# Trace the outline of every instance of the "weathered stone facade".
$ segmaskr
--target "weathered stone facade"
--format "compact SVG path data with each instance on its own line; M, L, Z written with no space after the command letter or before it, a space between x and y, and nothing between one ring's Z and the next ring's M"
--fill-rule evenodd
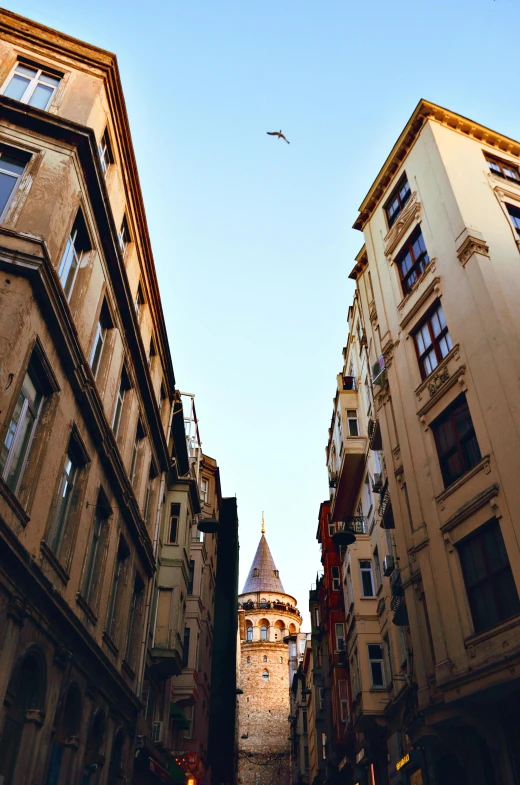
M275 782L284 785L290 784L290 746L288 717L290 713L289 687L289 640L295 641L300 628L301 618L294 598L285 593L263 534L243 592L239 597L239 612L242 617L240 653L239 688L244 692L239 697L238 726L238 780L241 785L271 785Z

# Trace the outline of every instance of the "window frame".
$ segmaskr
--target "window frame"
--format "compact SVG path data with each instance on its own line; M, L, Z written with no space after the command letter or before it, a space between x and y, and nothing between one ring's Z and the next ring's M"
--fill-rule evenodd
M128 251L128 248L132 241L132 237L130 231L126 213L124 213L120 228L118 232L118 243L124 260Z
M57 271L58 276L67 301L70 303L76 283L79 271L83 264L84 258L93 250L93 246L83 212L81 205L78 209L68 237L67 242L58 266Z
M168 531L167 535L168 537L167 544L178 544L179 528L181 513L181 504L177 502L171 502L170 507L168 519ZM173 521L174 520L176 521L175 526L175 537L173 540L171 537L172 533ZM174 513L174 508L178 508L178 510L176 509Z
M400 279L403 295L408 296L431 263L422 231L420 225L417 225L405 240L395 258L395 263ZM420 237L424 246L424 250L416 258L413 247ZM409 254L412 264L405 274L401 265ZM414 273L416 276L412 283L407 281Z
M88 606L94 610L99 594L99 586L95 581L96 572L100 574L103 568L104 550L112 510L104 493L100 488L94 511L88 549L85 560L85 566L81 584L81 596ZM109 514L101 512L106 508Z
M372 559L359 559L359 566L361 585L362 594L362 598L373 599L376 597L376 589L375 585ZM365 587L363 579L363 574L369 574L371 582L372 588L372 594L365 594ZM362 567L362 564L368 564L370 567Z
M479 444L465 393L460 393L429 426L433 434L442 477L445 489L447 488L476 466L482 458ZM465 405L470 426L460 439L455 422L456 410ZM455 436L455 441L448 451L441 453L440 437L441 433L440 428L449 421L451 434ZM472 464L461 446L467 444L473 440L476 447L476 459ZM453 454L457 454L462 471L457 474L453 474L449 466L448 462Z
M341 591L341 576L340 567L337 565L331 565L331 585L333 591ZM338 573L335 575L335 571Z
M106 178L111 166L115 163L115 160L113 152L109 129L107 124L98 144L98 154L101 167L104 177Z
M49 111L49 108L54 100L57 92L63 81L65 74L50 67L43 67L35 62L22 57L18 57L5 81L1 89L1 95L24 104L31 106L42 111ZM18 66L32 69L37 72L33 77L29 78L27 74L18 74L23 78L29 79L29 82L20 98L14 98L6 95L6 91L15 77ZM42 74L58 80L57 84L53 86L53 90L48 99L45 107L39 107L35 104L31 104L30 101L38 86L42 84L47 87L51 87L48 83L40 81Z
M359 438L360 434L358 413L358 409L347 409L346 412L348 432L348 438ZM356 433L352 433L351 425L355 422L355 429Z
M484 151L483 151L485 159L488 165L489 170L491 174L500 178L520 185L520 167L516 164L494 156ZM517 173L518 177L509 177L502 169L506 168ZM494 163L500 169L497 171L491 167L490 163Z
M396 185L391 192L383 207L385 214L389 230L393 227L399 216L410 199L412 195L411 188L405 171L403 172ZM398 206L395 212L390 215L389 210L397 198ZM409 188L405 197L400 194L406 184Z
M82 465L78 460L70 440L65 455L58 487L57 501L52 514L52 520L46 540L47 545L55 556L58 557L63 541L63 537L71 509L73 495L77 487ZM66 470L69 463L70 465L70 471Z
M342 622L336 622L334 628L335 645L336 645L335 652L341 652L345 651L346 636L345 633L345 624ZM339 640L343 640L343 646L340 646ZM338 628L341 628L340 633L342 634L338 635Z
M369 666L371 689L385 689L387 683L385 671L384 654L382 643L367 643L367 653ZM381 684L375 683L373 665L380 665L381 671ZM371 647L376 647L380 649L380 657L372 657L370 651Z
M0 146L0 175L13 179L14 183L3 207L0 207L0 222L2 222L6 216L14 199L31 157L31 155L22 150L2 143ZM23 167L21 172L14 172L6 168L2 164L2 155L7 158L18 159Z
M517 240L520 241L520 205L515 205L508 202L504 202L511 224L517 236ZM520 185L520 181L518 181L519 186Z
M411 332L413 340L421 376L423 381L427 379L437 368L440 363L445 359L452 350L454 345L451 337L442 305L441 300L437 300ZM418 342L418 335L422 334L423 327L427 327L430 340L430 344L421 352ZM439 314L439 310L442 314L444 325L436 337L432 324L432 320L434 316ZM436 365L429 372L425 366L425 363L433 351L436 361ZM442 356L442 350L440 344L442 340L446 340L447 345L451 344L446 354ZM439 323L442 327L442 321L438 316Z

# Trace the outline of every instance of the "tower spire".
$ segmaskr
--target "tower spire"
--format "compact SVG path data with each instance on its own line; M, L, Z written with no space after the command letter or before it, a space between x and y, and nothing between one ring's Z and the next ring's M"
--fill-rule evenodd
M262 524L261 533L264 534L265 534L265 528L264 517L264 513L262 510Z

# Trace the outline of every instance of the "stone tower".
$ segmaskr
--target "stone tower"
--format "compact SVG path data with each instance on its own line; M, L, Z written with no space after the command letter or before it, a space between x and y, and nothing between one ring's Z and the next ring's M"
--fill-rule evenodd
M301 625L301 617L294 598L285 592L269 548L262 523L262 535L250 571L239 599L241 637L238 687L243 691L238 700L238 780L241 785L290 785L290 726L288 719L290 712L289 687L289 640L294 641Z

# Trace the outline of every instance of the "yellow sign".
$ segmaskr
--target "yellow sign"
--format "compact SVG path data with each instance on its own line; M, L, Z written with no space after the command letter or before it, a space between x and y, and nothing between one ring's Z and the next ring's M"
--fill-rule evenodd
M396 763L396 771L400 771L402 768L410 762L410 754L408 753Z
M188 777L186 781L186 785L196 785L196 781L195 778L191 777Z

